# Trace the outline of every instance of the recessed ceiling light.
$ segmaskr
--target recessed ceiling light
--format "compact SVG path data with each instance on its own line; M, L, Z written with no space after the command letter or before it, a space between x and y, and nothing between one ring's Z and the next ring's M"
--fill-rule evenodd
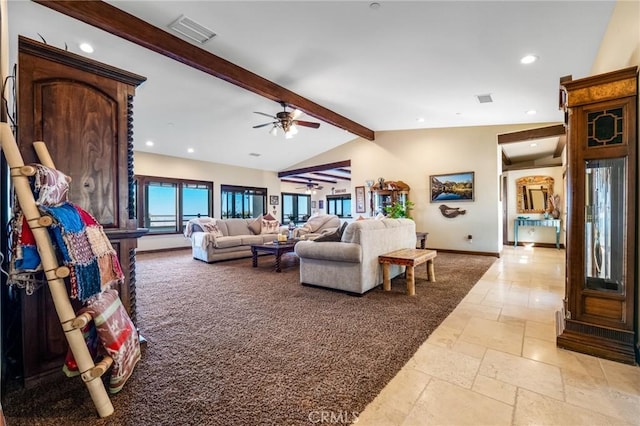
M380 3L376 2L371 2L369 6L371 10L377 10L381 7Z
M523 64L530 64L536 61L539 58L535 55L530 54L521 58L520 62Z
M150 146L148 147L154 146L154 142L150 140L149 140L145 142L146 146Z
M420 117L416 119L417 121L422 123L423 122L426 120L422 117Z
M531 143L530 146L531 147L537 147L537 143L533 142L535 143Z
M192 148L188 148L187 151L189 153L194 153L194 149Z
M530 115L534 115L538 112L535 110L529 110L525 113L527 114Z
M84 42L86 43L81 43L79 46L82 51L86 53L92 53L94 52L94 48L88 43Z

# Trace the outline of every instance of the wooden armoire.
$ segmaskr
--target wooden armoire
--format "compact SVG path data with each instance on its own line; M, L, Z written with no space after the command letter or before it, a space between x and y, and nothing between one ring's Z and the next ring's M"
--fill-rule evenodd
M18 45L17 141L25 163L38 162L31 142L40 140L45 142L57 169L72 177L68 199L89 212L100 222L118 255L125 277L124 283L117 288L121 299L132 320L136 323L135 254L137 239L147 231L137 228L133 174L133 112L132 107L135 90L146 78L69 52L25 38L20 36ZM20 303L21 315L22 361L24 382L27 387L59 373L67 350L67 344L46 284L30 296L22 294ZM73 306L80 307L79 301Z

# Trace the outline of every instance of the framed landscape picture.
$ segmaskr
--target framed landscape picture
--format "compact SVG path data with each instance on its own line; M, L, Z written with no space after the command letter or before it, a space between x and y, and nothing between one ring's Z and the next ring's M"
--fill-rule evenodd
M356 213L362 213L366 212L365 203L365 187L363 186L356 186L355 189L356 211Z
M461 173L443 174L430 176L430 180L431 202L474 201L474 172L463 172Z

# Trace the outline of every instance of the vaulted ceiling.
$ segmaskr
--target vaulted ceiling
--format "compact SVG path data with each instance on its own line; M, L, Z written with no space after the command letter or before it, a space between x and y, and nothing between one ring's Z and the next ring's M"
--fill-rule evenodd
M588 76L615 2L611 1L524 2L516 1L477 2L415 1L339 1L282 2L266 1L112 1L106 2L195 47L196 58L212 54L275 85L268 97L162 55L33 2L8 1L11 58L14 62L18 33L136 73L149 79L138 89L134 104L135 150L275 171L293 169L297 163L361 136L364 129L373 131L504 124L562 123L563 116L557 105L558 80L562 75ZM267 118L255 112L273 115L282 109L275 98L297 99L291 93L310 101L300 119L314 121L320 114L309 105L316 105L348 121L340 123L325 116L319 129L303 128L291 139L269 135L269 127L253 129ZM202 45L168 28L182 14L217 34ZM139 36L137 42L144 44L158 35L152 27ZM518 62L526 54L533 54L539 59L529 66ZM95 50L90 55L79 50L80 42L90 42ZM119 20L109 15L102 18L117 26ZM479 102L488 96L493 102Z

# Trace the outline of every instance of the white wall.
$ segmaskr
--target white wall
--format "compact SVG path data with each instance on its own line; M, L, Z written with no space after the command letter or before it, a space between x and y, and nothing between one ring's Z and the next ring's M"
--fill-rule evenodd
M351 159L352 178L351 185L352 198L356 198L353 187L364 185L366 180L382 177L388 180L402 180L411 187L410 198L416 205L411 214L416 222L417 230L428 232L427 246L431 248L496 253L501 251L502 240L501 231L502 227L501 206L499 199L499 179L500 169L497 139L498 134L538 127L529 123L528 125L512 125L377 132L375 141L368 141L360 138L291 167L296 168ZM430 203L429 175L443 174L475 171L475 202ZM466 214L453 218L445 218L437 207L442 204L466 210ZM469 245L467 237L471 233L474 241Z
M525 216L531 219L540 219L544 218L544 214L532 213L518 213L517 208L517 195L516 180L522 177L531 176L548 176L554 179L553 193L560 195L560 205L563 206L565 201L563 178L563 170L562 166L521 170L515 170L504 172L503 176L507 176L507 213L508 241L514 241L514 219L519 216ZM550 243L555 245L556 239L555 228L543 227L519 227L519 242ZM565 221L563 220L562 224L561 243L564 243L564 235ZM563 219L565 213L563 209L561 212Z

